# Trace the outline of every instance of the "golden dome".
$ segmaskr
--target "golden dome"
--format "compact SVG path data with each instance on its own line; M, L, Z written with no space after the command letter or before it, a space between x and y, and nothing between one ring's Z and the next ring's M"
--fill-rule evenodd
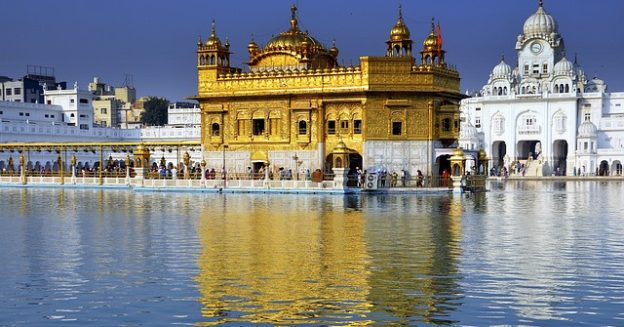
M437 51L438 47L438 38L436 34L432 31L423 43L423 45L425 49L425 51Z
M482 148L481 148L478 153L479 160L482 161L483 161L487 160L487 156L486 151Z
M258 45L255 43L254 38L252 33L251 39L248 45L248 49L250 52L254 51L258 49Z
M431 26L431 31L430 33L424 41L423 43L424 51L437 51L441 45L440 43L439 45L440 40L438 35L436 32L434 19L432 17Z
M462 148L458 146L457 146L455 150L453 151L452 156L457 157L462 157L464 156L464 152Z
M399 41L406 40L410 38L410 34L409 30L403 20L401 7L399 7L399 17L394 27L391 29L390 34L390 41Z
M206 46L212 46L216 45L220 47L221 43L220 39L216 36L215 22L213 19L212 23L212 27L211 34L209 38L206 43Z
M294 4L291 8L291 28L287 31L281 33L267 42L264 49L279 48L295 48L302 47L319 48L324 49L321 43L306 32L300 31L298 28L298 21L296 15L297 8Z

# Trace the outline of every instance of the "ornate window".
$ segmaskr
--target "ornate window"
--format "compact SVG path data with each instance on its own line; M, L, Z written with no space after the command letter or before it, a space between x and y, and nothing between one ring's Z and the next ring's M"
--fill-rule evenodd
M354 122L354 128L353 133L356 134L361 134L362 132L362 121L359 119L355 119Z
M211 135L214 136L219 136L220 134L220 125L218 123L215 123L211 124Z
M541 128L537 121L537 115L533 112L526 112L519 117L518 122L518 127L517 129L519 134L536 134L540 133Z
M554 115L553 124L554 130L558 133L564 133L566 130L566 123L567 117L563 112L559 111Z
M327 123L327 134L332 135L336 134L336 121L334 120L329 120Z
M443 132L450 132L451 130L451 120L448 118L446 118L442 120L442 128Z
M392 122L392 135L393 135L397 136L402 135L402 122Z
M298 134L301 135L306 135L307 133L307 122L303 120L300 120L298 124Z
M505 118L500 112L496 114L492 120L492 125L493 131L495 135L499 136L503 134L505 130L504 126L505 122Z
M265 132L265 119L253 119L253 135L263 135Z

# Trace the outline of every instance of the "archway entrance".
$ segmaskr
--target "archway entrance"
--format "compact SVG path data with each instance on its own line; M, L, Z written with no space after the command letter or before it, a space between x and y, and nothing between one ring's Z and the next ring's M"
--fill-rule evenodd
M609 165L607 161L605 160L604 160L600 162L598 173L599 176L609 176Z
M491 168L499 168L499 169L503 166L504 162L504 157L507 153L506 144L504 141L497 141L492 144L492 158L493 166L495 166Z
M436 165L438 166L438 170L437 172L438 176L440 176L444 175L444 171L446 171L450 176L451 170L450 155L440 155L436 160Z
M556 140L553 145L553 167L555 174L560 176L562 175L566 175L567 161L566 161L568 153L568 145L567 141L563 140Z
M519 140L517 149L518 157L519 160L527 160L531 155L532 159L536 159L537 157L537 151L540 151L540 149L536 149L536 145L540 142L537 140L529 140L525 141L520 141Z
M615 160L612 164L612 168L611 171L612 171L614 175L621 176L622 174L622 168L623 168L621 163L619 160Z

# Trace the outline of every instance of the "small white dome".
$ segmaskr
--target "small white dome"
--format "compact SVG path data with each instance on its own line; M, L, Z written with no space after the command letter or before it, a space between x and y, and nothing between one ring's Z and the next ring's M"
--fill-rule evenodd
M578 137L589 138L595 138L597 134L597 128L591 121L587 120L586 120L579 126L578 131Z
M574 65L568 60L564 57L559 62L555 64L554 69L555 75L568 75L573 73L574 71Z
M509 76L512 72L512 70L510 66L502 59L500 63L493 68L492 74L494 78L499 77L505 77Z
M460 123L460 129L459 138L460 142L474 142L478 141L478 133L477 128L472 125L468 119L466 120L468 121Z
M525 36L536 35L549 35L558 31L557 24L554 19L551 15L547 14L542 5L541 4L537 11L532 15L525 21L523 31Z

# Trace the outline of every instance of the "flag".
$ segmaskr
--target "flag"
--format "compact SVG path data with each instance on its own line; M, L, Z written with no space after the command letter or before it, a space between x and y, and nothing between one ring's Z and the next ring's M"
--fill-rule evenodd
M437 34L438 54L438 60L441 61L441 57L442 45L443 42L442 37L440 25L439 21L437 25L437 29L436 34Z

